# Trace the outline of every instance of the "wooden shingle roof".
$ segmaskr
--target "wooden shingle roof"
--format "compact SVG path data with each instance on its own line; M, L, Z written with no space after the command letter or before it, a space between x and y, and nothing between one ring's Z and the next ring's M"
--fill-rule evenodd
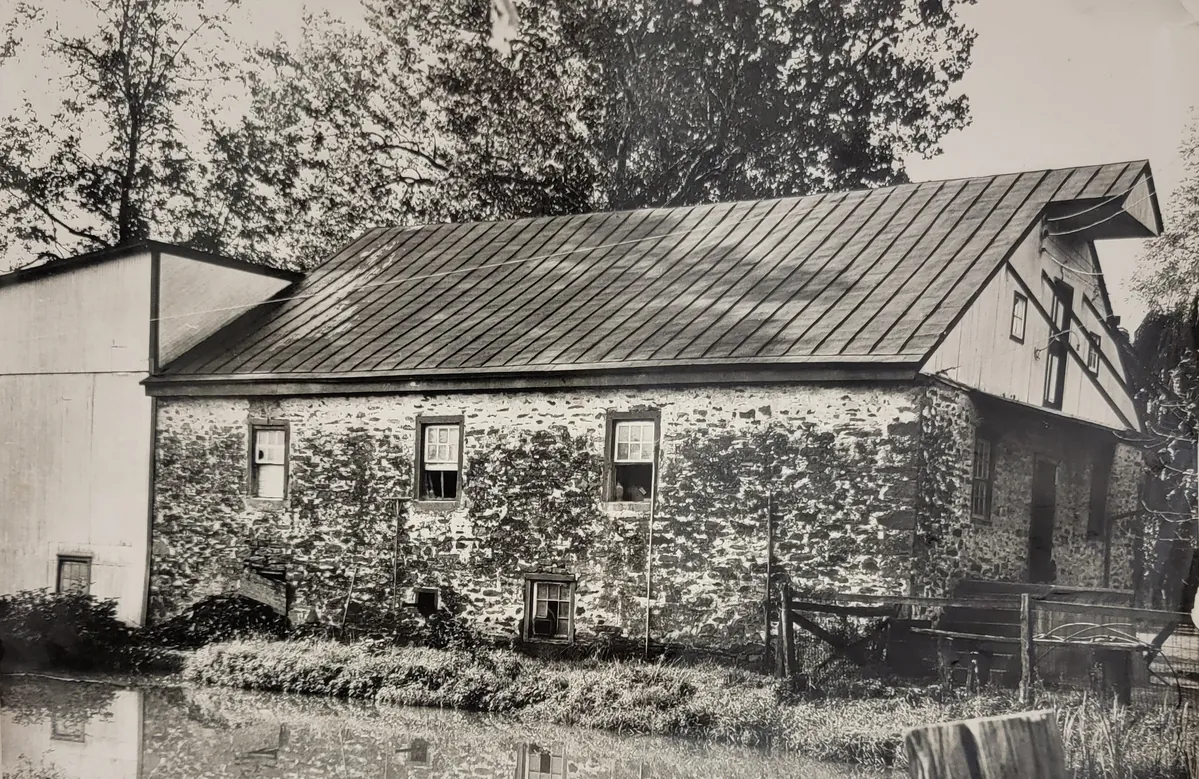
M768 200L519 220L370 230L270 302L166 368L167 381L216 376L288 379L357 376L429 377L468 373L739 365L917 365L925 358L991 274L1051 203L1112 197L1127 191L1148 167L1144 161L893 186L879 189Z

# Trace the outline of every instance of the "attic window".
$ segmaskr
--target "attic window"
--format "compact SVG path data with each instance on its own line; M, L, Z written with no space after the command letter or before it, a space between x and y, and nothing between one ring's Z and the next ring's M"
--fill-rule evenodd
M611 483L609 500L620 502L644 502L650 500L654 488L655 476L655 451L657 443L657 420L652 418L628 418L613 420L610 429Z
M1101 336L1095 333L1087 332L1087 356L1086 360L1087 368L1091 373L1096 375L1099 373L1101 361Z
M1014 295L1012 310L1010 337L1018 343L1024 343L1025 338L1027 311L1027 297L1017 291Z

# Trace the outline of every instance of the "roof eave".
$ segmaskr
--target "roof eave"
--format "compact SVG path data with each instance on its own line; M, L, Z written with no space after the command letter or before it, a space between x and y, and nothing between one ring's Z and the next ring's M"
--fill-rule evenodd
M341 395L517 391L662 386L683 386L787 383L884 382L913 381L917 376L919 356L907 356L850 360L731 361L669 365L633 363L601 366L521 366L489 369L335 373L216 374L177 376L153 376L143 380L148 395L158 397Z

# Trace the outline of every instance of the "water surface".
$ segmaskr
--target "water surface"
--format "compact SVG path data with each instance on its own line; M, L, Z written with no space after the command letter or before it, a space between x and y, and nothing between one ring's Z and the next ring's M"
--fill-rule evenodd
M708 779L723 777L796 777L816 779L878 778L884 774L846 766L829 765L758 749L703 745L675 739L631 737L578 729L528 726L499 718L449 711L381 706L316 698L204 688L159 686L129 687L25 677L0 678L0 765L5 779L169 779L231 777L295 777L363 779L466 777L518 779Z

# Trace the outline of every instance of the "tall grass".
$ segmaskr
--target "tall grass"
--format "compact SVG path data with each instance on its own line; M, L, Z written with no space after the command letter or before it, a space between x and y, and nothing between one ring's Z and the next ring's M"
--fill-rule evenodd
M347 645L315 640L280 642L248 640L205 646L189 659L183 676L197 682L256 690L313 694L414 706L429 706L506 714L526 722L584 727L628 734L681 736L739 745L770 745L818 759L881 766L902 763L902 736L907 729L931 723L1020 711L1023 707L1008 693L945 695L931 689L874 687L855 698L792 699L771 677L715 666L674 666L624 662L555 663L499 651L475 652L375 645ZM1038 707L1056 707L1075 779L1188 779L1184 762L1193 757L1197 732L1194 711L1163 706L1145 711L1111 705L1087 695L1047 695Z

